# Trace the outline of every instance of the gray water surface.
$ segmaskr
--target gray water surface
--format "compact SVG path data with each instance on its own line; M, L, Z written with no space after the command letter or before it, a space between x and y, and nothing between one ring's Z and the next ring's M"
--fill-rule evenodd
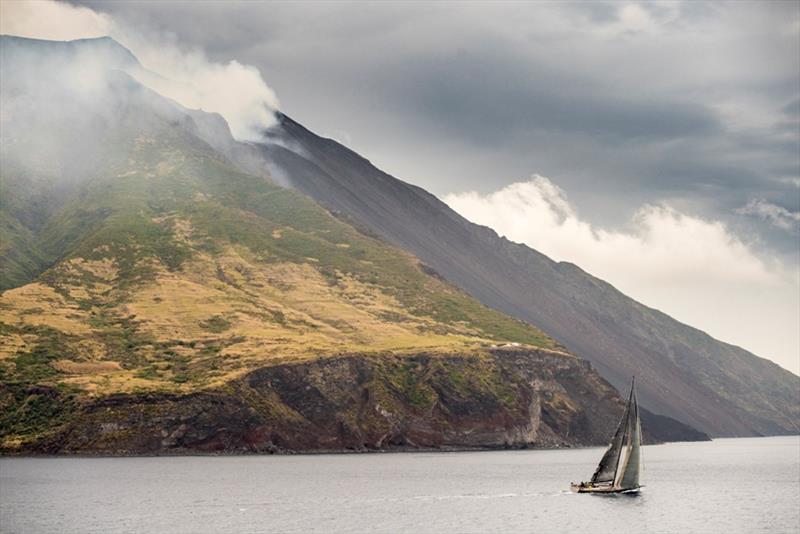
M771 438L723 439L705 443L680 443L644 447L643 493L639 497L578 495L568 492L570 482L588 478L602 454L602 449L485 452L219 457L75 458L0 458L0 529L3 533L94 532L101 533L146 532L204 533L281 532L384 532L689 533L800 533L800 436Z

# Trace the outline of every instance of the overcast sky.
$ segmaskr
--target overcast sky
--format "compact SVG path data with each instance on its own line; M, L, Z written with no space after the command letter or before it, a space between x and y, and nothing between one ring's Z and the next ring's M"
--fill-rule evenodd
M228 65L231 60L256 67L285 112L313 130L343 142L389 173L436 193L465 216L561 260L573 261L638 299L729 342L741 345L798 373L800 366L800 2L760 2L416 3L334 3L86 2L120 40L136 32L185 52L202 51L210 62ZM146 46L125 41L142 60ZM59 32L69 25L59 16Z

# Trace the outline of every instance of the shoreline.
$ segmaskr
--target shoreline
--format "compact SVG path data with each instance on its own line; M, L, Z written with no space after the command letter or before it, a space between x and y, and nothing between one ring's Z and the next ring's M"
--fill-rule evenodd
M395 447L384 449L321 449L299 450L278 449L271 451L246 451L242 450L222 451L212 451L208 452L192 450L158 453L96 453L86 452L44 453L40 454L36 453L24 452L17 454L0 453L0 459L9 458L147 458L170 457L233 457L256 456L306 456L339 455L405 454L410 453L440 453L483 452L537 450L555 450L597 448L602 448L604 445L565 446L519 447L489 446L479 447L460 447L456 446L438 447Z
M0 453L0 460L9 458L129 458L216 457L273 456L371 455L378 454L443 453L521 451L544 451L563 450L604 449L607 445L581 445L512 447L498 446L470 447L449 446L445 447L395 447L384 449L332 449L298 450L250 451L225 451L207 452L190 450L161 453L92 453L88 452L60 453L44 453L40 454L27 452L16 454ZM707 443L719 440L788 437L792 435L723 437L700 441L677 441L649 443L642 446L648 447L676 443Z
M384 449L329 449L307 450L243 451L226 451L208 452L187 450L164 453L92 453L88 452L50 453L0 453L0 459L29 458L37 459L42 458L130 458L193 457L235 457L258 456L303 456L399 454L424 453L460 453L464 452L535 451L602 449L608 445L581 445L512 447L498 446L470 447L449 446L445 447L395 447ZM695 440L671 441L643 444L644 447L672 444L693 443L707 443L719 441L742 439L763 439L789 437L800 437L800 434L775 434L777 435L759 436L717 437L706 440Z

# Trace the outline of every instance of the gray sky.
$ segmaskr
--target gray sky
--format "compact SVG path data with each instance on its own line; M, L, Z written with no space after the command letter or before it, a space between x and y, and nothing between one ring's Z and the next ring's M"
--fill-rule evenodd
M210 61L225 64L232 60L255 66L279 100L281 109L313 130L343 142L386 171L443 197L462 214L560 259L574 261L640 300L799 372L800 366L800 281L800 2L785 2L391 3L86 2L80 3L113 18L114 24L168 41L183 51L202 50Z
M710 213L729 212L758 197L797 213L800 208L799 180L800 50L798 38L800 10L796 2L663 3L505 4L277 4L155 3L89 3L137 26L173 33L183 45L203 48L211 59L222 62L232 60L255 65L278 95L283 110L318 132L337 137L390 172L439 194L471 189L487 192L537 173L555 178L577 203L596 202L589 217L618 224L643 201L670 199Z

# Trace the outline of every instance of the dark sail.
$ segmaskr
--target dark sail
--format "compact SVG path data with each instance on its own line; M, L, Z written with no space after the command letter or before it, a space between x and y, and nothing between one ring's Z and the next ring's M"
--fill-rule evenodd
M628 433L631 404L630 399L617 429L613 436L609 447L602 458L591 480L592 485L608 483L613 483L617 473L617 469L623 447Z

